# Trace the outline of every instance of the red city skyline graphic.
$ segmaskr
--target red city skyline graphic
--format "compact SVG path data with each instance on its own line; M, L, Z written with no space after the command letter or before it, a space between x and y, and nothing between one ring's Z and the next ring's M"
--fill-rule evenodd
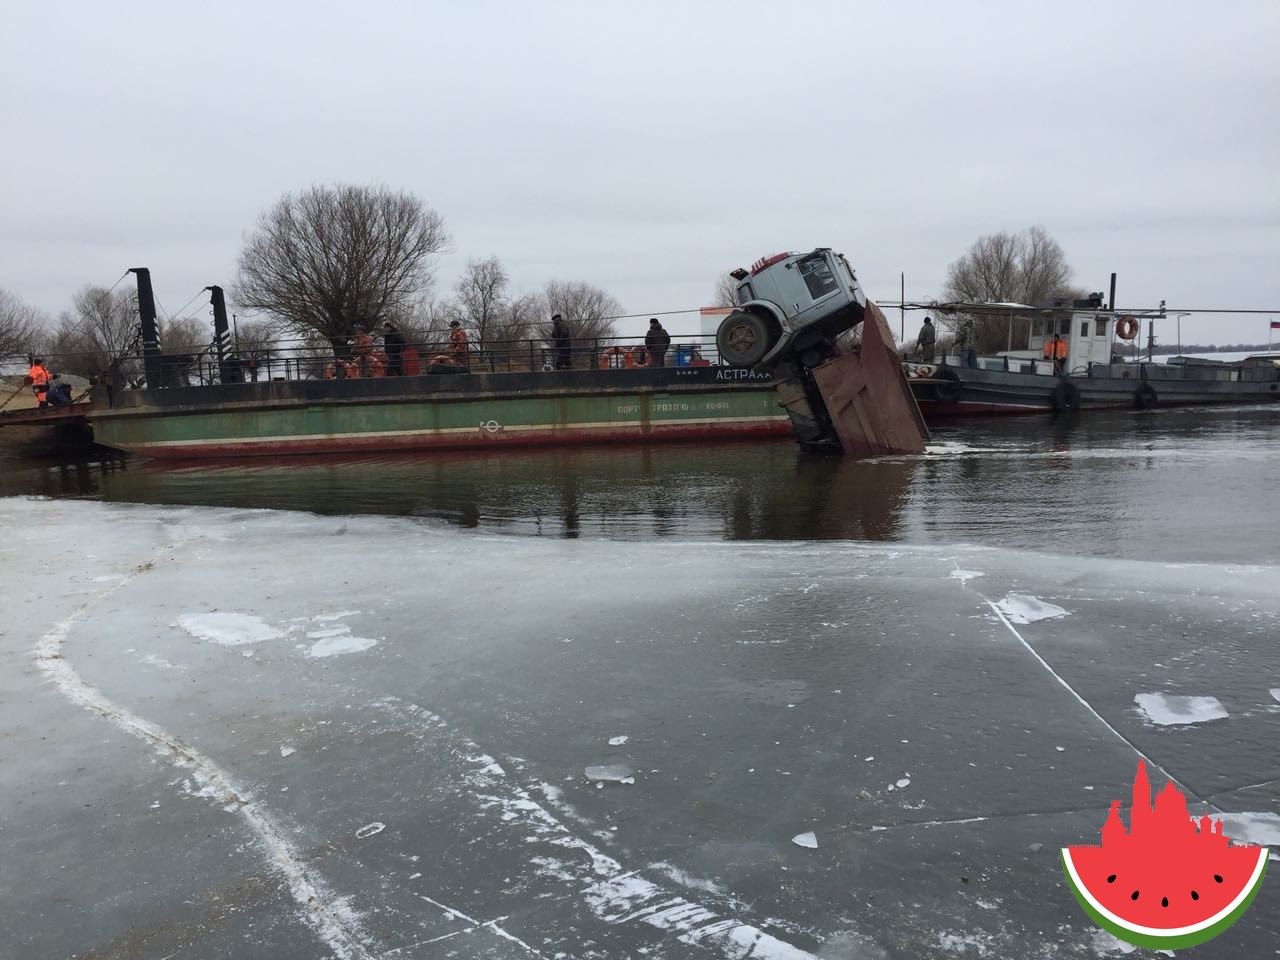
M1170 779L1152 802L1152 790L1144 761L1140 759L1132 788L1129 824L1127 829L1120 816L1121 800L1114 800L1101 832L1103 846L1110 849L1155 847L1167 851L1171 847L1180 848L1187 844L1201 850L1225 848L1231 840L1223 832L1222 819L1213 820L1206 812L1198 821L1191 816L1183 793Z

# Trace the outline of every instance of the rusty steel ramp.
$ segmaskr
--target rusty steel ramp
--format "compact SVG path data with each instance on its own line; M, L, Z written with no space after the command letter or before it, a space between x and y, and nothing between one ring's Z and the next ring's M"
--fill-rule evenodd
M778 395L790 418L796 438L805 449L837 451L854 458L923 453L929 433L904 373L889 327L880 309L868 300L863 315L860 344L849 337L838 338L834 356L812 368L781 377L776 384Z

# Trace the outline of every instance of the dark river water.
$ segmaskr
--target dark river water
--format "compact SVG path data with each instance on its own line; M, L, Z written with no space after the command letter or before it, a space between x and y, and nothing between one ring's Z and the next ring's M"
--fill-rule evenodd
M323 457L172 464L156 462L33 462L0 449L0 494L75 497L144 503L275 508L335 515L370 513L421 517L462 527L533 536L640 539L850 539L917 543L964 542L1080 555L1215 562L1280 562L1280 406L1252 407L1092 413L1064 422L1041 416L973 421L936 428L928 456L858 462L801 454L791 442L616 446L342 458Z

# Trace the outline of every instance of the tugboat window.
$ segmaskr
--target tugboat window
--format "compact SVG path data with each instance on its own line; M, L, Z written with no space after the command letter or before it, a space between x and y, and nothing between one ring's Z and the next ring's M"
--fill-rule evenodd
M1081 325L1081 337L1088 337L1089 333L1089 325L1088 321L1083 321Z
M801 276L804 280L812 299L816 301L837 289L837 283L825 258L819 254L800 261L798 265Z
M1107 332L1107 322L1106 318L1098 317L1095 322L1095 336L1100 337L1106 336Z

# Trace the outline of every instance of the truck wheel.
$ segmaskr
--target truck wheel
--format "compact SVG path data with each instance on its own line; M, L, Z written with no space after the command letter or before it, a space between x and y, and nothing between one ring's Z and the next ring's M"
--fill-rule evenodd
M752 367L762 359L773 345L775 337L770 325L761 317L753 313L735 310L719 325L716 338L717 350L724 361L732 366Z

